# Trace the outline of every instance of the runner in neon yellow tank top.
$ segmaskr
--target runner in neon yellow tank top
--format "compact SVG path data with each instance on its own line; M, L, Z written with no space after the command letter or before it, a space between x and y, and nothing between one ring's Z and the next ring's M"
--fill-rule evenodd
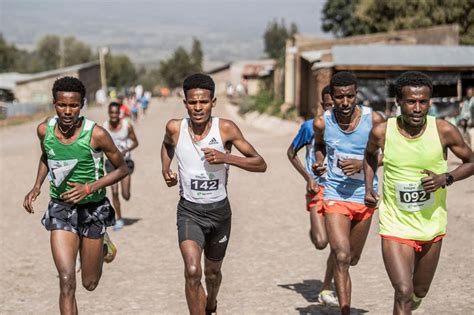
M379 196L372 189L371 184L377 169L377 152L382 149L384 156L383 201L380 208L380 233L382 237L382 252L386 269L395 291L394 314L409 314L420 305L422 298L426 296L435 273L441 249L442 239L446 232L447 219L446 198L446 187L457 181L464 179L474 174L474 159L471 150L464 142L460 133L456 127L443 120L428 116L433 88L430 78L421 72L406 72L397 79L395 86L397 102L401 108L401 115L373 128L369 137L364 163L366 187L365 204L370 207L376 206ZM463 163L449 173L447 167L447 151L448 147Z
M80 253L80 260L82 267L82 284L89 292L95 289L101 277L103 261L110 262L115 256L116 248L105 233L106 227L114 224L114 211L105 195L105 187L120 181L128 173L126 164L108 133L101 127L80 115L86 92L81 80L71 77L64 77L55 81L52 91L57 117L48 118L38 126L37 131L42 151L35 183L33 188L25 197L23 207L30 213L34 213L32 205L40 193L42 184L49 174L51 200L42 220L43 225L51 232L51 247L53 258L59 274L60 284L59 306L61 314L77 314L77 304L75 298L75 267L77 254ZM103 177L103 157L104 153L117 169Z

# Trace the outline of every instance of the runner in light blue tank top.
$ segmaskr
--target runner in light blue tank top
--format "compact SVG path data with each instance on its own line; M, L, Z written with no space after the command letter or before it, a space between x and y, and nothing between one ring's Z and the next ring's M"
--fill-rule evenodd
M334 110L326 111L324 115L325 126L324 139L326 144L327 158L327 180L324 198L326 200L335 200L348 201L363 204L364 202L365 190L363 169L361 169L352 176L345 176L341 166L341 161L347 159L363 160L364 156L364 152L367 142L369 133L372 127L372 109L368 107L359 107L362 112L360 120L355 130L348 132L343 131L339 126L335 117ZM374 189L377 190L377 177L374 178Z

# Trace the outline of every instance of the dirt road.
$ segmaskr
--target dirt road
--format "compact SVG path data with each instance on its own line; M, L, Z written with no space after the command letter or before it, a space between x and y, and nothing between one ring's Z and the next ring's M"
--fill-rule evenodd
M233 212L232 236L223 268L223 281L218 300L219 314L338 314L335 310L317 304L317 293L320 286L328 250L316 252L308 237L309 219L305 209L303 180L291 167L286 157L286 150L298 126L276 125L273 131L263 130L240 121L239 125L246 136L267 161L268 169L265 174L248 173L236 168L230 170L229 195ZM162 179L159 153L166 120L186 115L181 101L174 98L164 102L152 102L147 117L138 122L135 129L141 145L133 154L137 167L132 178L132 199L123 205L123 211L128 225L120 232L110 232L111 238L117 243L119 250L116 260L105 268L99 287L92 293L83 289L78 277L77 296L80 313L88 314L187 314L184 292L183 264L178 249L175 221L178 188L167 188ZM48 202L48 183L44 184L41 195L35 204L35 214L29 216L22 208L23 197L33 185L40 152L35 129L38 121L0 129L1 158L0 163L1 186L0 199L0 314L58 314L58 281L49 246L49 234L39 222ZM430 292L417 314L472 314L474 286L473 265L474 177L449 188L449 224L437 273ZM367 243L358 266L351 268L353 288L353 313L391 314L393 292L382 262L376 219L374 219ZM105 107L86 110L85 115L101 123L106 117ZM218 103L216 114L222 117L234 118L223 103ZM456 164L450 161L450 170Z

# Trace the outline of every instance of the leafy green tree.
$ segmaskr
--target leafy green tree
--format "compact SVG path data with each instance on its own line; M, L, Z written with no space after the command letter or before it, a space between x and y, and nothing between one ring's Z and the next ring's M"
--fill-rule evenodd
M63 50L64 66L69 66L83 63L88 62L93 60L93 55L90 46L86 44L81 41L75 39L75 38L71 36L63 39Z
M195 72L193 66L194 66L191 58L187 51L182 47L178 47L174 52L172 56L167 60L160 62L160 74L163 79L169 87L174 88L179 87L186 76Z
M139 84L141 84L146 91L154 91L156 87L157 87L162 84L162 80L159 69L152 69L148 70L144 67L139 70L138 74L138 78L137 80Z
M296 24L292 23L288 29L287 28L283 19L279 24L277 20L272 20L268 24L264 34L264 50L268 57L276 59L280 59L284 56L285 52L285 47L287 39L292 37L299 32Z
M128 56L124 55L116 55L108 54L105 59L106 61L106 71L107 81L109 86L113 86L118 88L125 87L129 86L135 83L137 76L136 69L131 61Z
M425 0L421 1L415 0L394 1L388 0L361 0L357 10L357 15L362 22L369 26L372 32L381 32L405 29L409 29L439 25L456 23L460 25L460 42L463 44L474 44L474 4L472 0Z
M201 46L201 44L199 40L195 38L193 38L193 42L190 55L193 71L194 72L202 72L203 56L203 52Z
M17 50L15 46L13 45L9 45L4 38L2 33L0 33L0 72L6 72L13 71L15 70L15 66Z
M365 34L370 32L369 28L366 24L362 23L359 17L355 13L358 6L361 0L332 0L326 2L323 8L322 25L323 31L332 33L338 37L342 37L361 34Z
M55 35L47 35L41 38L37 44L36 51L40 61L42 65L42 70L48 70L55 69L59 67L60 59L60 38Z

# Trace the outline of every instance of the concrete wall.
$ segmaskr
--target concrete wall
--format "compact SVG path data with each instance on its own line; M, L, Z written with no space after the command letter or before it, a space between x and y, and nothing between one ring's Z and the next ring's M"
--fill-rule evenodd
M231 82L231 75L230 68L229 68L210 74L214 81L216 86L215 89L215 94L218 95L225 95L226 89L226 84L227 82Z
M95 101L95 95L97 90L101 89L100 74L100 68L98 65L79 70L78 78L83 82L86 89L86 97L88 102Z

